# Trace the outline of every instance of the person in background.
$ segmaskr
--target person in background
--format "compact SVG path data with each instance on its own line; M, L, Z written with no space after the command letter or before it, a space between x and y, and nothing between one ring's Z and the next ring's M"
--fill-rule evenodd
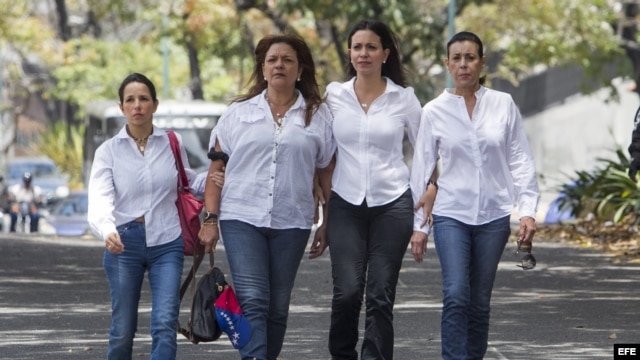
M485 62L482 41L472 32L460 32L453 36L447 44L446 66L455 85L425 105L412 163L412 187L423 214L416 213L415 223L419 226L433 214L433 235L442 270L443 302L441 325L442 355L443 359L481 359L485 355L488 339L491 295L498 264L511 232L510 217L517 203L520 224L517 236L518 242L531 244L536 228L535 218L539 196L534 161L523 126L519 110L509 94L489 89L483 86L485 79L481 75ZM430 176L439 158L442 163L438 180L439 188L434 205L432 196L428 194ZM414 255L421 250L419 234L414 234L412 248ZM421 240L426 243L427 234L422 233Z
M16 232L16 226L18 222L18 218L24 216L29 216L30 220L30 233L34 233L38 232L39 222L40 215L38 211L37 205L42 204L44 201L41 188L37 186L32 185L33 175L29 172L24 172L22 179L22 183L14 185L8 189L8 199L11 204L10 213L10 232Z
M9 203L9 195L8 188L4 181L4 177L0 174L0 232L6 231L4 225L5 223L4 218L4 214L9 212L10 208Z
M403 158L403 141L406 130L410 143L414 143L420 122L421 106L412 88L408 87L399 54L396 36L384 23L376 20L364 20L355 25L348 37L349 63L345 82L328 84L326 101L334 117L333 133L337 146L335 164L318 174L320 182L331 184L331 191L324 194L326 200L324 220L318 229L311 250L310 258L317 258L329 246L332 267L333 287L332 309L328 345L332 359L358 359L359 317L364 295L366 311L365 327L361 350L361 359L392 359L394 343L393 309L400 268L412 233L413 215L413 201L409 186L409 170Z
M331 115L320 94L315 75L315 66L309 47L300 36L285 33L265 37L258 42L255 51L255 63L248 92L236 98L222 116L211 134L209 157L212 161L209 173L220 171L227 159L222 190L209 181L205 188L205 218L199 235L207 252L214 251L221 234L223 240L235 291L244 315L251 327L252 339L238 351L242 359L275 360L281 352L286 331L291 294L299 265L307 245L314 219L313 177L316 169L328 166L335 150L331 133Z
M118 91L121 111L128 121L119 133L98 147L91 170L88 191L88 221L92 228L106 244L103 263L110 290L112 309L107 359L131 359L133 342L137 327L138 306L144 276L147 272L151 293L151 359L175 359L177 347L177 323L180 301L179 291L184 261L184 247L180 222L176 205L178 173L175 160L166 132L153 124L153 116L159 104L154 84L144 74L132 73L123 80ZM196 183L196 174L189 167L185 148L180 144L180 151L190 185ZM192 189L194 193L202 193L202 189Z
M8 188L4 181L4 177L0 174L0 211L4 212L8 212L9 208L9 195Z
M635 182L637 182L637 177L636 177L638 170L640 170L640 110L640 106L635 114L634 121L634 128L632 134L632 139L628 149L630 156L630 163L628 171L629 177Z

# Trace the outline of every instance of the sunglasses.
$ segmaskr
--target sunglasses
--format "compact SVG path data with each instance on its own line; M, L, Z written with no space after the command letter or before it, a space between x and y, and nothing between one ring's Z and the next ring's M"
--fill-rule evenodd
M524 255L521 259L521 264L516 265L524 270L529 270L534 269L536 265L536 261L535 257L531 254L532 246L532 242L525 242L521 240L517 241L518 246L515 255L517 255L523 251Z

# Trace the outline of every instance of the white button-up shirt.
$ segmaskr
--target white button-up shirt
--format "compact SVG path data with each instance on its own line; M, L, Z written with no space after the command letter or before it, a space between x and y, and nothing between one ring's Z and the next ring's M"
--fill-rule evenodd
M367 206L378 206L390 203L402 195L409 187L410 176L408 167L403 159L403 140L406 133L410 142L414 144L420 123L421 107L412 87L402 88L386 77L387 84L385 92L373 101L366 114L362 109L354 90L355 78L343 83L333 82L327 86L327 102L334 117L333 132L337 147L337 160L332 179L332 189L350 204L359 205L366 199Z
M304 123L305 101L300 94L294 104L285 115L282 126L278 127L275 123L263 93L245 101L233 104L227 108L212 131L209 148L213 148L217 139L223 152L228 154L229 158L225 171L225 183L222 189L219 220L239 220L255 226L277 229L297 228L310 229L313 224L315 209L313 194L313 180L315 169L327 167L335 150L331 134L331 115L325 104L321 105L308 126Z
M476 104L470 119L463 97L455 95L448 89L424 106L422 123L414 152L412 182L415 198L421 196L439 157L442 161L438 182L439 188L433 210L434 214L453 218L469 225L481 225L511 214L517 203L520 217L529 216L535 218L539 196L534 160L527 139L518 108L509 94L481 87L475 94ZM415 231L422 220L421 213L417 213L414 225Z
M101 144L96 151L90 175L88 190L88 221L94 231L104 240L109 234L117 231L116 227L141 217L145 217L146 238L147 246L157 246L174 240L182 233L176 205L178 173L175 160L166 132L154 125L152 134L148 139L143 156L139 152L135 142L128 134L124 126L117 135ZM181 146L182 161L191 187L195 184L202 187L202 180L196 181L196 174L189 167L185 149ZM192 189L196 193L201 193L204 188Z

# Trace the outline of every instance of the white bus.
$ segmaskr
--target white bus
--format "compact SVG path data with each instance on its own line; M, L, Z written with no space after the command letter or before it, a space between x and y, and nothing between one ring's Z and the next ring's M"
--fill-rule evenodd
M226 104L202 101L183 101L161 100L154 116L153 124L161 128L174 130L180 134L187 153L190 166L197 171L203 171L207 169L210 162L207 156L207 149L211 131L226 108ZM98 146L108 139L114 136L127 122L118 105L118 101L113 101L98 101L89 103L86 107L84 144L83 153L83 178L85 185L87 185L95 152Z

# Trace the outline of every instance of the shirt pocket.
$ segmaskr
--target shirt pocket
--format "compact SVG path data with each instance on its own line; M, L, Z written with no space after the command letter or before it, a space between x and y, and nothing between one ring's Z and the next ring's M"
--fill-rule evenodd
M239 122L247 124L250 124L258 122L261 120L267 120L267 115L259 111L257 112L246 112L237 114L236 116Z

